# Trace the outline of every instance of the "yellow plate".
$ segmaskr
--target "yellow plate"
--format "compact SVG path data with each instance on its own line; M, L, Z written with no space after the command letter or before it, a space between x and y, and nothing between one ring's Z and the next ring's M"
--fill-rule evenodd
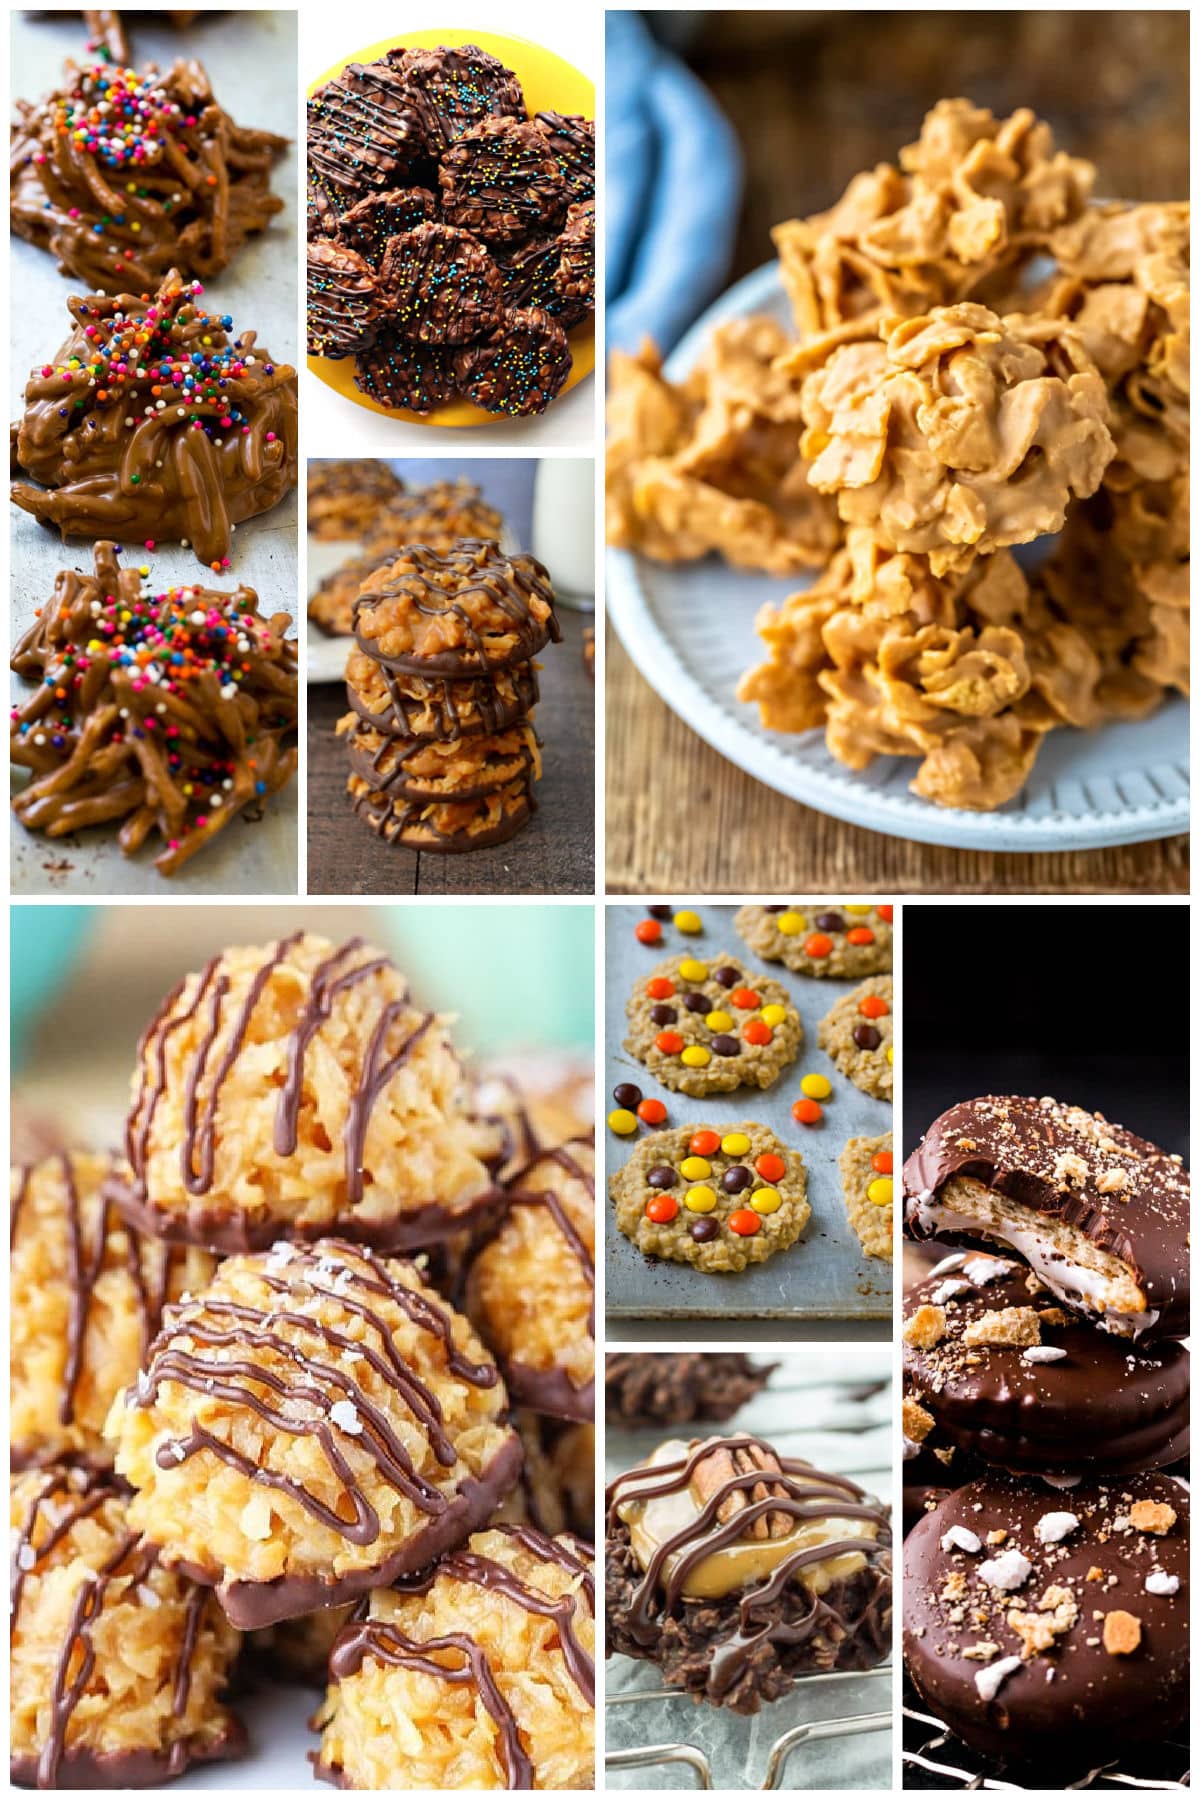
M479 32L438 29L386 39L361 50L350 52L309 87L309 97L331 80L350 62L370 63L394 47L414 48L459 47L471 43L491 53L518 76L529 116L546 110L595 117L594 85L586 76L555 54L523 39ZM331 389L363 408L389 418L420 424L459 427L487 424L510 415L490 413L458 399L424 414L381 406L362 394L353 382L354 358L332 359L307 356L308 368ZM560 393L566 393L593 372L595 361L594 328L590 319L567 333L574 364Z

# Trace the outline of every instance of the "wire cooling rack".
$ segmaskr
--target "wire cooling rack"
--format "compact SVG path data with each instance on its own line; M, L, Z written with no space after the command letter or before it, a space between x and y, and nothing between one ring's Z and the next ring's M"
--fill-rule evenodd
M903 1784L906 1789L1026 1792L1026 1784L997 1770L997 1766L956 1739L937 1718L923 1710L906 1682L903 1710ZM1136 1748L1121 1759L1084 1771L1075 1779L1050 1784L1066 1791L1099 1790L1135 1790L1165 1792L1190 1789L1188 1743L1169 1740Z
M791 1756L805 1745L842 1737L859 1736L888 1729L893 1722L890 1704L880 1710L803 1722L782 1733L770 1747L759 1792L783 1788ZM606 1753L605 1769L625 1771L655 1766L682 1765L693 1771L697 1788L711 1790L715 1786L713 1769L707 1753L698 1746L683 1741L649 1744ZM659 1688L612 1694L606 1700L607 1707L638 1706L645 1707L668 1701L687 1701L690 1712L695 1710L689 1696L675 1689ZM891 1663L866 1671L838 1671L802 1677L803 1692L829 1688L848 1681L860 1681L887 1676L889 1701Z

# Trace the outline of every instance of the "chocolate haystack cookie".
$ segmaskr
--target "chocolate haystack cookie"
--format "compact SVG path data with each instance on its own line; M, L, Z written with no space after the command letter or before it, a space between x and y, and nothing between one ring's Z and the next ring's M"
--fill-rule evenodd
M493 543L464 541L441 555L420 544L408 546L365 585L356 602L355 635L360 648L383 666L403 674L468 679L497 672L528 661L551 640L558 642L561 634L554 611L554 595L546 569L529 555L506 556Z
M438 217L439 201L428 188L409 187L365 195L348 210L337 225L337 234L343 243L363 257L373 269L379 269L389 240Z
M1029 1785L1053 1789L1135 1744L1167 1736L1186 1719L1188 1696L1189 1497L1184 1484L1159 1473L1054 1491L1041 1484L994 1474L957 1489L913 1528L904 1546L905 1665L925 1705L974 1748L1035 1775Z
M497 323L502 309L500 274L487 250L465 232L441 223L427 223L394 239L387 245L379 276L386 318L398 334L425 342L459 345L477 339Z
M340 359L369 347L375 339L375 323L379 310L376 275L364 258L341 243L319 237L307 243L307 346L309 355Z
M462 393L485 411L515 416L542 412L562 388L573 362L564 329L548 314L534 307L505 313L499 326L482 342L464 347L454 361Z
M547 110L534 115L533 122L542 134L565 182L572 201L591 200L595 195L595 122L578 115L565 115Z
M698 1421L724 1423L765 1386L775 1365L758 1365L741 1353L689 1353L637 1354L630 1353L610 1354L605 1359L605 1411L607 1423L630 1428L687 1424Z
M197 302L201 287L170 272L155 295L70 298L73 331L51 362L36 367L26 385L23 412L14 434L13 464L31 480L16 480L10 493L15 504L68 537L106 538L152 546L155 541L187 542L201 562L219 568L228 560L233 526L278 504L297 483L296 370L276 363L249 330L234 339L231 319L205 312Z
M1121 1338L1179 1337L1188 1331L1190 1305L1189 1178L1181 1160L1099 1115L1047 1098L991 1096L955 1105L934 1122L904 1167L905 1226L910 1235L972 1246L1012 1248L1067 1308Z
M534 307L548 313L565 330L569 330L591 315L593 304L567 295L557 284L563 252L561 236L552 234L535 238L507 249L497 248L495 259L501 275L503 304L506 310Z
M595 304L595 202L590 200L573 205L568 211L566 223L559 239L560 261L555 276L555 286L564 303L589 308Z
M524 99L518 78L496 58L474 44L453 48L392 50L386 59L400 74L407 94L420 120L428 150L435 158L462 134L488 116L525 119Z
M376 333L374 345L356 354L354 381L359 390L381 406L425 414L452 398L456 391L452 354L437 344L425 343L403 336L389 327Z
M307 103L307 149L310 174L327 193L340 214L346 212L363 194L405 186L426 155L425 135L405 82L386 60L366 65L350 64Z
M510 119L488 118L471 127L444 153L438 170L446 220L495 243L514 242L536 231L564 213L567 203L567 187L545 139L534 124Z
M150 66L141 71L104 62L68 67L63 85L38 103L19 101L10 154L10 221L12 232L53 253L62 273L75 276L97 292L152 291L169 270L211 279L230 263L248 236L262 230L285 203L269 189L272 164L288 147L285 138L240 126L218 105L202 65L181 59L164 74Z
M785 1695L807 1672L872 1668L885 1659L891 1644L891 1535L885 1508L847 1478L825 1474L797 1459L779 1457L768 1444L751 1435L663 1443L646 1462L618 1477L607 1491L606 1575L608 1651L652 1661L667 1684L711 1704L749 1715Z
M173 586L155 595L144 591L142 569L121 568L115 543L95 545L93 572L59 571L52 601L14 648L11 667L37 686L33 696L14 710L10 727L10 760L32 772L13 797L13 812L26 828L56 839L88 827L122 822L118 841L125 855L135 854L155 833L163 841L154 861L159 874L174 875L239 815L260 816L266 799L286 786L296 771L297 649L288 613L262 617L253 590L220 593L200 586Z

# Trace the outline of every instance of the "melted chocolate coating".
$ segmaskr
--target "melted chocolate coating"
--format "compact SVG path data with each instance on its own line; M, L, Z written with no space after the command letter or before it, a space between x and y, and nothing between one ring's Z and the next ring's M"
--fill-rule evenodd
M566 332L590 316L592 306L560 290L557 279L562 257L562 239L558 234L532 239L508 249L498 249L495 259L502 278L502 298L505 309L537 308L549 314Z
M595 122L578 115L566 115L546 110L535 115L533 122L543 135L567 186L571 201L584 201L594 198Z
M1145 1338L1181 1336L1190 1328L1189 1179L1179 1160L1121 1127L1054 1101L1009 1096L980 1098L953 1106L934 1122L904 1166L905 1228L916 1239L937 1235L947 1241L993 1248L980 1233L945 1228L936 1219L938 1191L953 1176L968 1176L1038 1212L1068 1224L1130 1268L1158 1319L1145 1328ZM1063 1155L1081 1159L1086 1171L1080 1181L1063 1178L1055 1165ZM1129 1185L1104 1192L1098 1184L1115 1167L1132 1171ZM1084 1296L1064 1298L1062 1303L1094 1318L1095 1314ZM1110 1152L1100 1149L1100 1138L1114 1146ZM1061 1264L1061 1277L1067 1281L1070 1268Z
M587 201L572 206L568 211L566 224L558 240L561 255L555 278L556 288L566 304L590 309L594 305L595 285L595 201Z
M566 184L543 136L534 124L490 117L471 127L443 155L439 170L444 216L450 222L492 243L513 243L539 230L564 213L568 196Z
M528 780L510 783L500 796L504 804L496 824L475 830L468 821L447 831L428 815L429 801L425 799L410 800L357 787L358 777L351 775L349 788L355 812L364 818L370 827L389 844L399 843L423 851L447 854L460 854L506 842L516 835L527 823L538 805ZM474 804L476 812L485 812L489 796ZM457 798L447 804L458 804Z
M1165 1466L1187 1454L1189 1442L1189 1353L1169 1340L1142 1350L1065 1314L1046 1288L1030 1293L1023 1265L1011 1264L1009 1274L977 1286L969 1280L970 1256L965 1266L928 1277L905 1294L906 1320L923 1304L942 1304L949 1325L944 1339L930 1350L905 1343L903 1357L906 1388L934 1418L943 1438L970 1455L1016 1472L1117 1476ZM1042 1323L1040 1345L1066 1352L1056 1361L1027 1360L1024 1348L1013 1345L964 1345L960 1340L967 1325L1007 1308L1032 1308L1041 1314L1056 1310L1067 1324ZM966 1292L947 1292L960 1283Z
M424 414L452 399L457 391L452 355L438 346L404 337L389 328L377 331L374 346L356 354L354 381L359 390L381 406Z
M349 248L361 255L374 269L378 269L390 239L438 217L439 203L434 194L426 188L410 187L365 195L342 216L337 228L338 237Z
M454 48L394 50L387 53L386 61L400 73L407 96L417 115L431 152L436 155L485 117L525 118L524 96L516 76L496 58L473 44Z
M392 239L386 247L380 271L380 284L390 326L400 334L426 343L461 344L477 338L495 325L501 314L501 283L498 269L485 248L466 232L442 223L427 223Z
M465 347L455 359L456 374L463 394L484 411L514 416L543 413L562 388L573 364L564 329L547 313L534 307L506 312L499 327L483 342Z
M356 251L321 237L307 244L307 347L310 355L339 359L369 347L374 341L379 302L376 278L369 264Z
M489 772L487 756L474 777L457 786L448 785L445 777L435 777L408 770L408 764L429 747L423 739L401 740L375 734L380 741L371 747L368 729L358 719L348 738L350 768L369 783L374 793L427 803L470 801L497 792L518 778L535 778L539 766L536 735L529 725L518 749L494 747L494 772ZM475 741L488 745L488 739Z
M1038 1482L996 1475L959 1488L913 1528L904 1545L906 1667L926 1706L969 1743L985 1753L1040 1770L1039 1787L1060 1786L1050 1775L1077 1773L1132 1743L1165 1735L1184 1719L1188 1696L1188 1494L1182 1485L1161 1474L1143 1474L1109 1484L1088 1484L1057 1494ZM1048 1648L1019 1662L989 1701L977 1688L977 1676L1022 1651L1022 1639L1007 1621L1010 1612L1038 1615L1041 1596L1057 1587L1075 1600L1078 1617ZM1164 1536L1113 1526L1138 1499L1169 1504L1178 1520ZM990 1587L978 1573L988 1560L1016 1550L1033 1565L1027 1578L1010 1591ZM1121 1610L1140 1622L1142 1640L1133 1654L1113 1654L1103 1646L1104 1616ZM1068 1512L1080 1521L1059 1542L1043 1543L1036 1530L1040 1519ZM978 1553L942 1546L943 1534L956 1525L982 1541ZM1173 1597L1147 1591L1145 1581L1156 1570L1180 1583ZM981 1660L966 1658L962 1650L984 1640L996 1644L998 1653ZM948 1578L959 1573L966 1583L962 1593L946 1592ZM1004 1531L1003 1543L987 1545L987 1534Z
M452 550L440 554L420 544L407 546L401 554L405 566L382 567L362 589L355 604L355 636L361 650L381 667L398 673L469 679L528 662L549 641L559 642L562 634L554 612L554 594L546 568L530 555L505 556L493 542L465 539ZM454 615L467 639L465 647L427 654L382 655L377 640L363 633L363 619L390 600L401 596L409 598L418 614L430 617ZM472 616L472 599L503 614L514 645L500 655L493 653ZM545 618L535 618L530 605L535 598L550 609Z
M607 1422L629 1428L678 1425L697 1421L726 1422L764 1387L776 1365L757 1365L745 1354L712 1352L657 1354L610 1353L605 1360L605 1411Z
M382 191L404 185L427 152L424 130L413 101L399 73L384 59L368 65L351 64L307 102L309 170L341 212L347 211L357 198L372 190Z
M348 676L347 697L350 705L366 723L387 734L404 739L415 736L448 740L478 732L496 733L527 715L540 699L536 671L532 665L517 666L512 672L513 691L510 697L502 697L492 679L426 681L417 677L405 677L378 663L378 674L389 695L389 711L378 715L370 710ZM416 730L416 723L430 706L435 715L432 729Z

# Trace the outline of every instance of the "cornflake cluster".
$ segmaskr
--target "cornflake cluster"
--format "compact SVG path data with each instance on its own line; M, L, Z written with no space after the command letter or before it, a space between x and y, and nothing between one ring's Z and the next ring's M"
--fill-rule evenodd
M1003 120L960 99L938 103L899 162L857 177L830 212L779 226L775 236L797 336L762 318L720 328L696 371L679 387L664 382L654 353L615 358L610 383L609 540L670 562L720 551L732 564L780 573L820 566L814 586L759 614L767 656L738 687L772 731L824 727L831 754L855 770L886 754L920 758L913 791L940 805L990 811L1021 790L1047 731L1144 716L1188 680L1188 208L1183 204L1093 204L1094 168L1055 148L1049 128L1024 109ZM1057 545L1032 574L1017 564L1012 549L1056 535Z

